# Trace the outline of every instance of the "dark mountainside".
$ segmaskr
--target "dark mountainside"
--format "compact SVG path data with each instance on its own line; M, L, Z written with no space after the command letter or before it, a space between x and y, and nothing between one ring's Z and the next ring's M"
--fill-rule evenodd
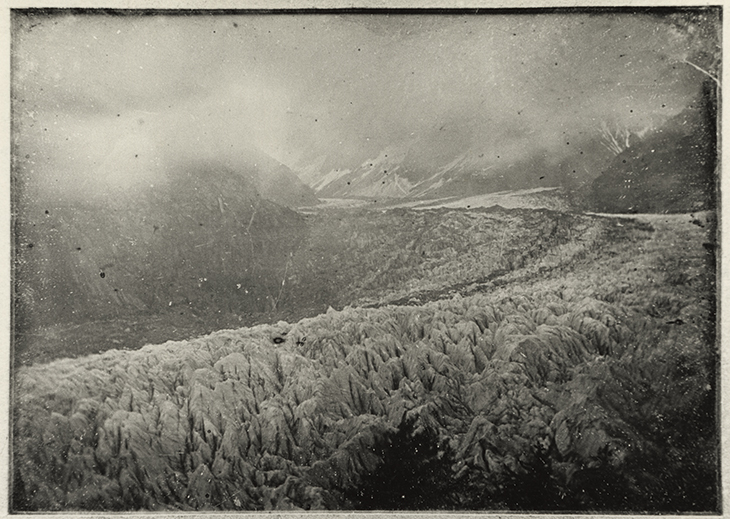
M243 165L240 161L230 160L223 163L230 169L242 175L251 182L263 198L277 203L286 207L293 208L317 205L320 201L311 188L305 185L294 172L284 165L255 147L244 147L246 159Z
M24 334L43 326L74 323L79 324L103 319L171 313L187 318L195 314L207 314L239 308L266 310L273 304L290 257L304 236L305 224L301 215L262 197L251 183L241 175L219 164L204 162L178 167L167 183L159 183L141 193L131 193L125 198L92 200L86 203L35 200L24 205L16 221L16 296L15 325L20 351L25 343ZM297 199L301 191L279 189L285 199Z
M714 208L719 151L717 137L717 103L713 85L707 83L704 97L671 119L660 128L652 132L616 156L608 168L592 183L588 206L598 212L629 213L661 212L673 213L698 211Z

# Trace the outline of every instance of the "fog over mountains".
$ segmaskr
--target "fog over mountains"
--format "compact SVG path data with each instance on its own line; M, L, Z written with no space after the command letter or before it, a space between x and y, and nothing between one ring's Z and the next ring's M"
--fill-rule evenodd
M315 205L322 198L363 198L376 203L392 199L457 197L527 188L562 187L579 207L604 211L694 211L712 207L715 184L717 99L713 87L719 64L717 27L711 11L664 13L586 12L490 14L395 14L148 16L128 12L113 17L59 11L14 18L13 159L15 254L19 305L40 321L113 316L130 311L156 311L172 304L235 297L237 308L275 309L291 256L310 230L294 209ZM226 288L214 287L218 276Z
M669 15L587 11L582 13L530 14L373 15L285 16L279 15L191 17L98 16L61 15L36 21L19 19L14 64L14 88L18 183L51 187L54 193L95 193L140 182L153 182L172 159L208 157L235 163L260 163L261 152L289 168L323 196L395 196L436 194L452 176L489 177L484 189L510 188L501 178L522 175L531 187L592 179L600 174L611 154L602 145L603 129L640 134L660 126L696 100L712 66L713 25L680 13Z
M714 12L639 13L587 11L554 13L389 15L385 14L158 16L135 15L101 16L61 11L14 18L13 171L18 319L31 318L35 324L158 311L170 305L216 300L224 307L262 311L276 308L291 256L310 230L294 209L311 206L323 198L362 198L371 203L390 199L460 197L524 188L562 187L579 207L604 211L693 211L712 207L715 184L717 98L712 87L719 62Z
M486 166L483 161L484 153L464 152L434 170L415 165L418 143L414 142L385 148L377 157L367 160L353 169L335 169L323 172L323 161L312 163L300 176L320 197L391 198L433 198L543 187L560 187L576 192L585 207L611 211L677 212L703 209L711 206L716 181L717 141L715 120L717 112L716 97L699 95L686 108L659 125L636 130L617 126L611 127L604 122L590 135L564 144L575 148L572 153L555 155L552 150L543 149L514 161L496 161ZM636 180L646 177L646 183ZM664 187L673 193L664 193Z

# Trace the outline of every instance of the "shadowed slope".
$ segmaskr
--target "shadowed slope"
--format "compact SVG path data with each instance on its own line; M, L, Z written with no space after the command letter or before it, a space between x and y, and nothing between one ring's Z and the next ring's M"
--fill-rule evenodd
M589 205L595 210L603 212L626 213L679 213L712 209L715 205L717 176L718 149L716 117L717 107L714 91L708 91L704 97L696 102L698 106L688 108L671 119L661 128L651 133L616 156L608 168L593 182Z
M65 322L82 322L109 317L129 316L139 312L154 313L173 307L185 312L217 307L268 308L268 300L278 287L275 279L281 276L291 251L296 248L304 233L303 219L292 211L262 198L250 182L235 172L214 163L199 163L177 168L167 180L113 199L95 199L84 203L37 199L24 205L16 221L16 284L17 303L16 324L19 328Z

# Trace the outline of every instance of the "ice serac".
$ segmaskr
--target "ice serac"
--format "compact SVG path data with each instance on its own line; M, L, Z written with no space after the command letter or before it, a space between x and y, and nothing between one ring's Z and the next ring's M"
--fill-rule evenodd
M333 311L293 325L282 343L272 343L271 336L281 336L287 323L219 332L203 338L55 362L20 369L16 376L14 440L14 507L21 510L249 510L347 508L475 509L552 506L558 509L637 509L656 487L656 466L663 466L663 485L675 485L709 434L694 434L663 456L664 442L651 428L641 427L643 413L655 413L673 429L697 433L681 414L707 404L709 370L698 351L678 353L677 336L665 336L660 355L642 314L590 297L586 290L567 297L526 290L495 300L484 294L421 306ZM667 398L686 361L694 368L678 398ZM554 501L542 501L528 489L539 488Z

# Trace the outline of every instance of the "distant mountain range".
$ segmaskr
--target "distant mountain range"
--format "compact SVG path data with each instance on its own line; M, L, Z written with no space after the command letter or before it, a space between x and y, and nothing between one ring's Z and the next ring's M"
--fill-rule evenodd
M333 168L328 157L321 157L309 164L301 165L295 169L303 181L312 188L320 198L437 198L447 196L469 196L500 191L547 187L570 186L595 178L613 157L613 153L602 146L599 138L588 138L574 144L575 151L557 156L548 150L541 150L513 161L497 157L488 162L484 157L485 153L474 147L450 157L439 156L441 163L435 163L425 166L417 155L423 143L413 142L391 146L353 168Z
M573 194L577 205L589 210L662 212L691 211L711 207L714 192L717 145L713 110L706 94L684 110L656 127L633 130L598 125L593 133L564 144L571 151L543 149L512 161L497 157L488 161L475 145L453 157L433 154L440 161L426 165L417 155L424 145L416 141L391 146L355 167L338 167L326 156L294 168L302 179L321 198L425 198L460 197L504 191L549 187L563 187Z

